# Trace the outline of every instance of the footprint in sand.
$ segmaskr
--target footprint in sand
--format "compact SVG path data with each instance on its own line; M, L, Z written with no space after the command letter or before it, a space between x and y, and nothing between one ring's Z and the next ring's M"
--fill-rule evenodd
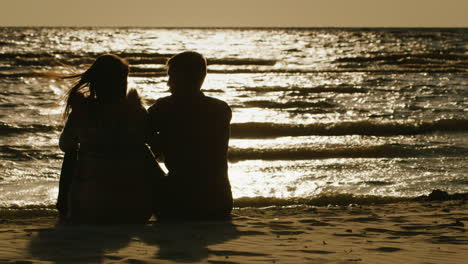
M277 235L297 235L305 233L304 231L273 231L270 233Z
M337 252L332 251L315 250L300 250L300 251L305 253L320 254L333 254Z
M268 254L252 252L244 251L239 251L221 250L209 250L209 253L218 256L269 256Z
M401 248L391 247L378 247L380 248L369 249L367 250L377 251L390 253L391 252L396 252L402 250Z
M332 226L334 225L324 222L313 219L304 219L297 221L301 223L306 223L311 225L314 226Z

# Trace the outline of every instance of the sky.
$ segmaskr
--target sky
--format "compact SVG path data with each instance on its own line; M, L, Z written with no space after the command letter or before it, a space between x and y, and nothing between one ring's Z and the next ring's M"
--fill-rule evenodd
M134 26L157 27L468 27L468 0L462 0L229 0L91 0L0 0L0 26Z

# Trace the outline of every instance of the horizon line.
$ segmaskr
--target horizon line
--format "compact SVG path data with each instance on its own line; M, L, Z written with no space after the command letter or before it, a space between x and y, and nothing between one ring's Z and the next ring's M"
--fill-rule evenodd
M468 27L462 26L404 26L397 26L399 27L391 26L88 26L83 25L79 26L67 26L63 25L57 26L46 26L24 25L17 25L11 26L0 26L0 28L129 28L162 29L468 29Z

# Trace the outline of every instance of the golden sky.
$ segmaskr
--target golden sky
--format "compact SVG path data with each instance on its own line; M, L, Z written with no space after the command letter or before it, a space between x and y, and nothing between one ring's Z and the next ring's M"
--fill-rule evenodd
M177 27L241 27L245 26L256 27L370 27L468 27L468 0L229 0L91 0L0 0L0 26L130 26Z

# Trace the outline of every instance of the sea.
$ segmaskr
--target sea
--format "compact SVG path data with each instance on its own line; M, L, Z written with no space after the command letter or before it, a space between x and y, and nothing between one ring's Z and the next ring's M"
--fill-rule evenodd
M456 193L468 193L468 28L132 28L0 27L0 210L54 209L63 154L58 147L58 140L63 124L64 92L73 84L49 74L82 73L100 54L113 53L125 58L131 65L129 88L137 89L148 107L158 98L169 95L165 64L168 58L182 51L192 50L202 53L208 60L208 74L202 89L205 94L226 101L233 110L229 148L229 175L236 206L241 207L326 203L335 204L404 199L426 195L435 189Z

